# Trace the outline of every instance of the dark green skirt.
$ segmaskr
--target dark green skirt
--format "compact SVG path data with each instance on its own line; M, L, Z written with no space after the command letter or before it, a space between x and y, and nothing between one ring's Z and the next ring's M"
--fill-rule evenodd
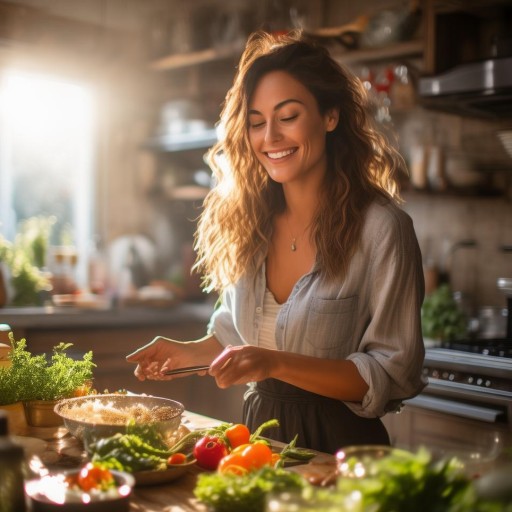
M280 426L264 432L265 436L287 444L298 434L297 446L333 454L344 446L370 444L390 445L389 436L380 418L363 418L352 412L343 402L312 393L275 379L268 379L251 385L245 396L243 415L245 424L253 431L265 421L275 418L279 420Z

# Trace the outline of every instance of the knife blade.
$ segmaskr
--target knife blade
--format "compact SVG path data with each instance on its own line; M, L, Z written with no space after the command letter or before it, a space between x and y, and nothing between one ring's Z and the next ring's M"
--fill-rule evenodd
M201 371L205 371L209 369L209 365L200 365L196 366L184 367L166 371L164 375L174 375L186 373L191 373Z

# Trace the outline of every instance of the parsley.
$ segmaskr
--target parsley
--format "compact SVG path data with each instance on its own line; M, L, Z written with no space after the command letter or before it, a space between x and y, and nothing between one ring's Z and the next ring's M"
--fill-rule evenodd
M198 480L194 492L195 496L202 502L209 506L216 512L264 512L266 500L269 494L300 490L307 485L305 480L298 474L282 469L276 469L269 467L264 467L258 470L242 475L237 475L213 473L203 473L198 475Z
M45 354L33 355L27 348L26 339L15 340L13 334L9 332L9 339L12 347L10 355L11 366L4 368L0 368L0 404L6 405L20 401L43 400L54 400L71 397L76 390L91 380L93 375L92 371L95 366L92 360L93 355L91 351L87 352L82 359L75 359L69 356L67 352L72 347L72 343L59 343L54 347L51 357L47 358Z

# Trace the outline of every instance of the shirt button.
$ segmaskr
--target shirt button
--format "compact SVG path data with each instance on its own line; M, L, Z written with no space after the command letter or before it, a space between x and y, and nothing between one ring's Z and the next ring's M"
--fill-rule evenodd
M256 313L259 314L263 313L262 312L262 307L257 307L256 309Z

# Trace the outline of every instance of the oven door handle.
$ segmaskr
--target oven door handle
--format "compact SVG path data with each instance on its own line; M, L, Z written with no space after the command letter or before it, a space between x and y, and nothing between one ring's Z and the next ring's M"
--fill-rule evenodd
M489 423L495 423L503 411L498 409L467 404L451 400L448 400L430 396L423 395L419 395L404 402L407 405L427 409L452 415L460 416Z

